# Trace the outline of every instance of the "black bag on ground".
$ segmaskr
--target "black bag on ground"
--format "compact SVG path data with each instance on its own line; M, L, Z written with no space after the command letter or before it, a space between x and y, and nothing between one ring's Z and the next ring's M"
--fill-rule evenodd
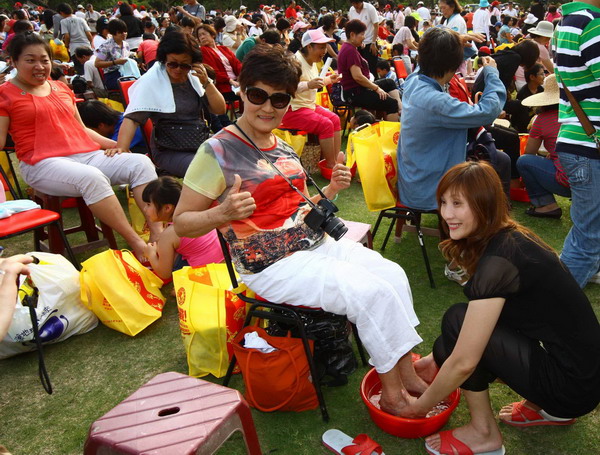
M351 331L350 324L345 316L312 310L302 311L302 309L296 309L300 314L307 336L314 341L314 357L321 384L328 386L337 386L346 385L348 381L347 377L357 369L357 360L349 336ZM266 330L271 336L285 336L290 330L294 338L300 336L295 327L277 322L271 322Z
M154 131L155 145L161 150L184 152L196 152L199 147L209 136L210 132L209 128L201 118L194 120L181 120L161 119L156 123Z

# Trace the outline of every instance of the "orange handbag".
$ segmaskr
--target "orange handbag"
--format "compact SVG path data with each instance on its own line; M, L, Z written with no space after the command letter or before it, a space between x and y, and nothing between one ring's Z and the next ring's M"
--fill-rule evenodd
M264 329L256 326L246 326L235 338L233 344L234 353L240 367L245 385L245 397L249 405L263 412L284 411L294 411L298 412L318 408L318 401L314 386L311 380L310 371L301 338L283 337L276 337L268 335ZM243 348L244 334L254 331L277 350L270 353L263 353L256 349ZM311 353L313 349L313 341L309 340Z

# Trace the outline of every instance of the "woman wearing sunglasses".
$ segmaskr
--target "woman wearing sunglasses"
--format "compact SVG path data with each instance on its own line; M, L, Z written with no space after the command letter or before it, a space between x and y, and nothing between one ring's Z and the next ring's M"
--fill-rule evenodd
M225 102L222 96L209 78L202 63L202 55L195 41L191 36L180 31L170 31L161 40L157 49L157 63L129 88L130 101L118 136L117 149L121 151L128 150L137 127L143 126L149 118L153 125L153 134L150 142L151 156L156 166L175 176L183 177L193 157L203 138L207 138L209 133L206 121L209 117L207 110L215 114L225 113ZM175 141L169 142L163 139L171 128L184 126L199 129L201 134L188 137L185 132L175 135Z
M224 128L201 146L185 176L183 190L174 215L174 228L178 236L197 237L218 228L228 242L235 266L243 281L258 294L271 301L317 308L346 316L357 325L362 340L381 378L383 386L381 405L388 412L399 413L405 403L406 389L420 393L426 389L426 383L415 374L409 351L422 340L415 330L418 320L413 310L411 293L406 274L399 266L360 244L343 238L336 242L319 227L309 227L305 221L311 209L304 196L316 203L321 196L310 197L306 183L307 177L291 147L271 133L278 127L298 87L301 69L295 57L278 47L257 46L246 55L239 79L241 97L245 104L244 113L235 124ZM322 191L330 200L350 185L351 176L340 152L332 172L332 180ZM292 189L290 182L299 190Z

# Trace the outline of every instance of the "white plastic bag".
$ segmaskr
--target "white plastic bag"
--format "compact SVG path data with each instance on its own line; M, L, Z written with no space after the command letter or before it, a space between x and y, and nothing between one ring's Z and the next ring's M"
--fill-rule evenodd
M73 335L86 333L97 326L98 320L94 314L83 305L80 299L80 290L79 273L67 259L60 255L41 252L29 253L41 260L40 264L30 264L31 276L33 283L39 290L39 298L36 311L39 329L40 338L44 344L55 343L66 339ZM15 310L13 320L6 336L0 343L0 360L25 352L35 350L29 308L23 307L19 297ZM22 276L21 283L25 280Z

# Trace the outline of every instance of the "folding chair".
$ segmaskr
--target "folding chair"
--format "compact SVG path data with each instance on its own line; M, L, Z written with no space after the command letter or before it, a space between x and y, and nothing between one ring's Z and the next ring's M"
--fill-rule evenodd
M317 314L329 314L322 310L275 303L248 297L242 293L235 293L239 298L250 305L243 327L249 326L253 317L279 322L296 328L302 340L311 375L317 396L323 420L327 422L329 418L327 409L318 378L318 373L303 322L300 313ZM219 231L218 235L234 291L238 288L238 282L229 251L228 245ZM353 333L363 365L367 366L367 362L362 344L360 340L356 326L352 324ZM228 386L236 364L236 359L233 355L223 382L223 386Z
M75 267L79 270L81 267L70 245L62 228L60 214L53 211L41 209L36 209L14 214L8 218L0 219L0 239L9 238L33 231L34 233L34 250L41 251L41 235L44 228L47 227L51 230L55 231L61 238L66 250L68 258ZM4 188L11 193L14 199L20 198L12 185L4 169L0 166L0 174Z
M399 138L400 124L395 122L380 122L380 124L366 125L350 134L348 142L353 150L351 161L356 160L367 208L371 211L379 211L379 215L373 230L373 238L375 238L381 222L385 218L392 220L381 248L383 252L397 220L410 221L412 227L417 235L431 287L435 289L435 285L426 248L424 242L424 234L425 230L421 225L421 216L425 213L430 214L437 213L437 211L421 211L404 205L398 201L386 177L386 163L384 159L384 153L392 157L386 161L393 166L393 174L397 176L396 161L396 148ZM395 190L395 179L391 183Z
M124 103L124 108L129 104L129 98L128 91L131 86L137 79L132 76L127 77L122 77L118 79L120 92Z

